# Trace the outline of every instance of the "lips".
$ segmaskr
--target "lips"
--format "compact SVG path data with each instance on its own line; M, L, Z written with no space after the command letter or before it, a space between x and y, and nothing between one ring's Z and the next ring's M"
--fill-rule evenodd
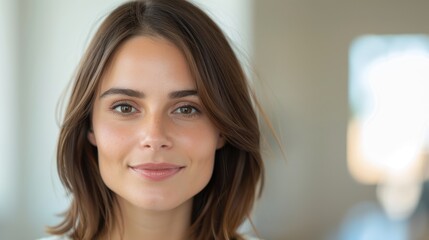
M130 170L131 169L136 173L141 176L147 179L155 181L160 181L165 180L175 175L184 168L184 166L167 163L145 163L147 164L143 164L132 166L130 166Z

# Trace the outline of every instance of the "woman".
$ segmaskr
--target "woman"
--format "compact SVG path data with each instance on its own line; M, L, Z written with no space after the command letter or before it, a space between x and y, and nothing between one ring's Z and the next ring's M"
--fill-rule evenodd
M255 198L263 181L263 164L260 152L260 133L257 119L244 73L234 53L221 30L205 13L189 2L181 0L144 0L125 3L114 10L102 23L87 50L79 66L61 130L58 145L57 160L60 179L72 197L72 203L60 225L48 229L49 233L65 239L226 239L246 239L237 232L238 227L249 217Z

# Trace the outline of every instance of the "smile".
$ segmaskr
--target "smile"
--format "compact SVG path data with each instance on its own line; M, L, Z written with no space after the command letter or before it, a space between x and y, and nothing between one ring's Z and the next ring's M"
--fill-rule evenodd
M165 180L175 175L181 170L185 167L184 166L174 165L175 164L161 163L156 164L154 163L146 163L148 164L143 164L134 166L130 166L131 171L132 170L139 175L147 179L155 181L160 181Z

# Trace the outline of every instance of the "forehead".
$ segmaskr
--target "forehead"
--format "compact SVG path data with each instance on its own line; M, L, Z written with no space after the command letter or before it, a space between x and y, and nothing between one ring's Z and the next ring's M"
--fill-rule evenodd
M101 80L100 89L102 90L113 85L127 85L122 87L127 87L138 88L157 83L167 86L175 85L187 88L195 88L195 82L193 78L187 61L181 50L173 43L161 37L145 36L137 36L129 39L120 45L113 55L109 63L106 67L105 71Z

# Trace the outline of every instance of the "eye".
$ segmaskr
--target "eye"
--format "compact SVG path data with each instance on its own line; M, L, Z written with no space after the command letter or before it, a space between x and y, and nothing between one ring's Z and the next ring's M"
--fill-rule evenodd
M184 105L186 106L181 106L175 109L173 113L178 114L179 114L183 115L187 117L191 117L200 113L200 112L196 107L189 105Z
M115 105L113 108L114 111L118 113L128 115L126 114L131 114L137 112L136 108L128 104L122 103L121 104Z

